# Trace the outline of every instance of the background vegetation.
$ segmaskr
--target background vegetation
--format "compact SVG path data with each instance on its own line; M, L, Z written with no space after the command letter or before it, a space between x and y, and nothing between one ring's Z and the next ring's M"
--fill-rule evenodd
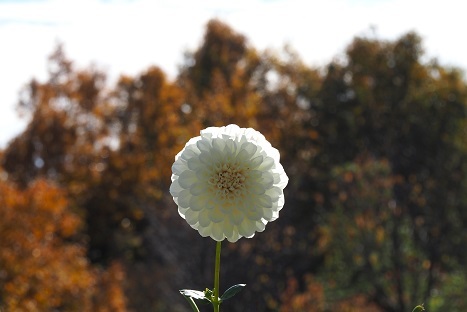
M77 69L59 45L49 59L49 78L45 81L30 80L19 95L18 110L30 119L27 128L0 153L0 309L7 311L188 311L188 306L177 290L184 288L201 289L211 285L215 243L198 235L180 217L168 191L174 155L203 127L233 123L259 130L281 151L282 162L290 178L281 217L252 239L242 239L237 244L224 243L221 288L237 283L248 283L247 288L233 300L224 304L225 311L408 311L423 301L429 311L467 311L467 248L467 86L461 70L443 66L425 57L421 40L415 33L409 33L392 42L359 36L348 45L344 57L331 61L325 68L309 68L289 46L279 52L257 51L245 38L220 21L211 20L198 50L188 53L176 79L170 81L159 67L151 67L136 77L122 76L114 86L107 83L105 73L94 67Z

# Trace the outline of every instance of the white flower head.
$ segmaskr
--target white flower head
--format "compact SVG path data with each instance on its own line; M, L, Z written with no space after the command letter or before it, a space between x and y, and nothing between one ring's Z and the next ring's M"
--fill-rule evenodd
M279 217L279 211L284 207L284 197L283 190L288 182L288 178L280 162L280 155L277 149L273 148L261 133L251 128L241 128L236 125L229 125L224 127L210 127L202 131L200 136L190 139L180 153L176 155L172 170L170 193L178 207L178 211L191 227L197 230L203 238L208 236L217 241L227 240L231 242L235 242L242 237L252 238L256 232L262 232L268 222L273 221Z

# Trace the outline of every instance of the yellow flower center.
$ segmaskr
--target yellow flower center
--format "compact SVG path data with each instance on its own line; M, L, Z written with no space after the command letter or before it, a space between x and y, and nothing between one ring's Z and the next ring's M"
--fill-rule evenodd
M232 199L236 196L240 195L242 190L245 188L244 181L245 183L245 174L243 170L236 165L228 164L224 164L215 169L208 182L214 188L216 195L217 195L224 199Z

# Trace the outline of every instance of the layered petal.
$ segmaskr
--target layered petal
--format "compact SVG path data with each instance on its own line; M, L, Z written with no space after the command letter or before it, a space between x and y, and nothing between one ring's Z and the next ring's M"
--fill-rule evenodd
M251 128L241 128L236 125L229 125L225 127L212 127L202 130L200 136L190 139L181 152L176 155L172 170L170 193L178 207L178 211L191 227L197 230L203 238L208 236L217 241L227 240L233 243L242 237L252 238L256 232L263 232L267 223L278 218L279 212L284 207L284 197L283 190L288 182L288 178L279 160L280 156L278 150L272 147L262 134Z

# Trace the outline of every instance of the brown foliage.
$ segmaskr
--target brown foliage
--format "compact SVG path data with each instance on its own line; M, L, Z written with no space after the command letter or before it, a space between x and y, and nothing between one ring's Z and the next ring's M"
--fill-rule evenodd
M84 248L77 244L69 244L64 240L77 232L80 221L77 216L68 212L66 200L61 191L48 185L45 181L38 181L22 192L4 181L0 183L0 207L2 214L0 221L1 238L0 259L2 270L2 277L1 284L3 299L3 304L7 310L32 310L40 311L61 307L76 310L81 306L89 308L91 301L91 290L96 279L89 270Z
M304 292L299 292L298 282L294 279L288 280L287 287L282 295L282 304L279 312L301 312L305 311L310 312L333 311L348 312L382 312L383 310L372 302L371 299L364 295L356 295L333 302L330 302L326 299L325 288L322 283L315 280L310 275L306 280L306 288Z
M31 119L26 129L0 153L0 162L5 171L0 174L1 234L0 304L6 307L35 310L62 309L95 311L124 311L126 304L137 311L164 310L184 311L186 304L177 290L185 287L203 289L212 281L212 242L198 236L179 216L168 191L173 160L184 144L204 127L234 123L261 131L281 153L281 160L291 181L285 191L287 203L279 218L253 239L225 245L221 288L244 282L249 284L240 301L228 301L231 311L244 311L244 301L258 311L279 310L287 311L339 309L343 311L403 311L413 301L427 300L440 282L440 272L449 272L467 259L465 246L467 167L465 136L467 90L459 72L435 64L422 64L420 38L410 33L393 42L358 37L347 48L345 62L333 62L323 69L309 68L289 46L277 53L256 51L244 37L219 20L209 21L202 44L187 55L176 81L169 81L161 68L151 67L135 77L122 76L114 86L106 86L105 74L94 68L77 70L59 46L49 60L49 78L42 82L32 80L22 91L18 108ZM318 277L328 279L329 283L318 282Z
M81 219L75 214L70 212L64 192L42 180L36 181L24 190L20 190L3 179L0 183L0 252L0 307L8 311L45 311L55 309L67 311L93 311L100 306L108 306L115 302L113 311L124 311L125 304L119 284L109 282L109 274L114 274L117 269L112 269L101 276L97 270L92 268L86 256L86 247L73 240L81 225ZM101 292L108 293L106 302L95 302L95 297L99 298Z

